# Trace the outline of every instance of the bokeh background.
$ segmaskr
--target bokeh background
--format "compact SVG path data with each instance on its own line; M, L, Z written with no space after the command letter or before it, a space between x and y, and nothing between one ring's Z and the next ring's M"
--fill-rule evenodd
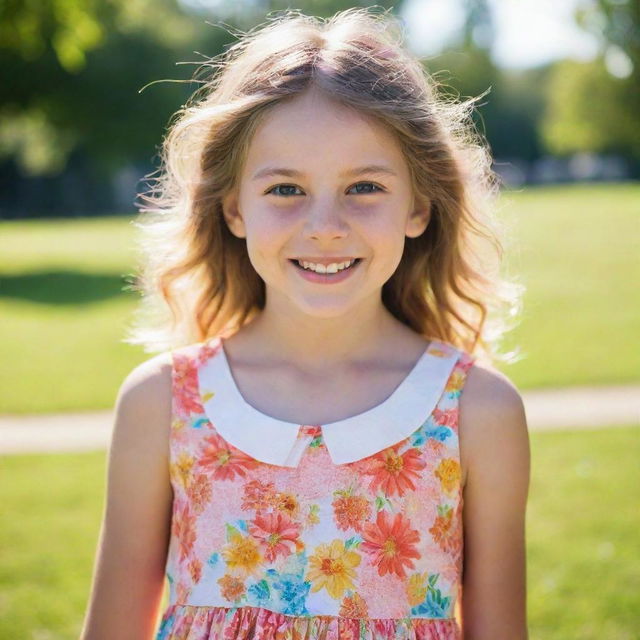
M236 39L233 34L264 22L269 12L292 8L323 17L356 4L334 0L300 1L294 5L268 0L5 0L0 6L0 419L19 421L20 417L112 409L119 385L130 370L150 355L121 341L137 299L128 286L134 273L134 199L158 164L158 150L169 119L199 85L191 79L198 68ZM408 0L376 4L391 9L404 21L407 43L451 96L468 97L490 90L473 113L477 128L489 144L504 183L499 216L511 231L505 265L527 288L520 324L505 338L504 350L518 349L520 359L498 367L524 392L589 386L594 389L640 384L640 296L640 3L635 0ZM628 426L605 420L598 428L531 432L532 476L527 522L529 619L531 640L629 640L640 637L639 434L640 419ZM106 452L3 454L0 444L0 639L66 640L78 637L87 603L105 490ZM558 413L573 410L559 400Z

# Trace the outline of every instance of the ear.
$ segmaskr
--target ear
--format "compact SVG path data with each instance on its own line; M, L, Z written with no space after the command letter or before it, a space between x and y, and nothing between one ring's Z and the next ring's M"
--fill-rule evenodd
M431 216L431 202L427 200L418 203L407 219L406 230L405 232L407 237L414 238L419 237L426 229L429 223Z
M238 207L238 197L236 191L232 190L223 197L222 202L222 210L223 216L228 227L232 234L240 238L246 237L246 231L243 219Z

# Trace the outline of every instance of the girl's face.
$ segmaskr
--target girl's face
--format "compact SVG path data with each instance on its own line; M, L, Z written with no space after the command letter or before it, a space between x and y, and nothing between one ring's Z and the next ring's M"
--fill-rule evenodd
M231 232L246 239L250 261L266 285L267 305L293 315L300 313L326 318L350 314L366 304L381 305L381 287L392 275L400 262L406 237L417 237L425 230L429 219L429 205L416 208L407 164L396 138L379 124L356 113L312 90L273 108L265 117L254 134L236 190L223 200L224 215ZM335 275L317 275L298 266L296 259L321 263L344 262L354 258L360 259L353 267Z

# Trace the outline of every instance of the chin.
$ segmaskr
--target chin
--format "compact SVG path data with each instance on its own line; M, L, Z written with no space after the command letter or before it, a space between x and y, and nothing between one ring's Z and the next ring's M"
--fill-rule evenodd
M324 302L318 300L314 303L302 304L298 304L297 307L300 314L313 318L322 319L328 319L346 317L353 314L354 306L353 301L350 305L346 300L341 305L338 301L332 302L328 301Z

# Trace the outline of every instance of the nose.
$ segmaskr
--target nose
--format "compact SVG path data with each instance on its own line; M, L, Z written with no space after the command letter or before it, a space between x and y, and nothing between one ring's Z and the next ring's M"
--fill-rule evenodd
M306 217L305 226L306 235L312 238L321 239L330 239L342 237L348 234L349 226L343 211L339 203L334 199L323 199L323 201L318 201L309 207Z

